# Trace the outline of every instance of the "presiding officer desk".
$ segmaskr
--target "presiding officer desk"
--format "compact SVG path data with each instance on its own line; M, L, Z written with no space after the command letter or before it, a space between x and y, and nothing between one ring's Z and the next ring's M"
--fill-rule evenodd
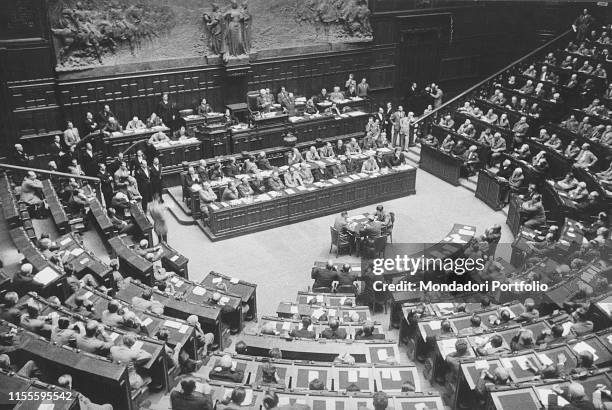
M366 363L349 366L341 364L305 362L296 360L257 358L245 355L234 355L232 359L236 370L243 372L243 378L240 383L260 387L268 385L287 389L304 390L308 389L310 381L316 378L322 381L325 385L327 390L341 391L346 389L349 384L354 383L358 386L362 392L382 390L388 393L396 393L401 391L402 383L411 384L413 392L422 393L422 387L416 366L410 365L386 364L373 364ZM223 354L218 353L208 357L206 363L195 375L209 379L209 372L217 367ZM270 385L262 381L263 369L269 362L276 368L280 383ZM229 384L234 385L236 383L213 380L214 383Z
M279 398L279 406L287 406L304 405L313 410L335 409L340 410L357 410L361 408L373 408L372 393L342 393L326 391L291 391L275 390ZM423 404L427 410L443 410L444 407L441 396L428 393L394 393L389 398L388 408L399 410L414 410ZM262 403L267 387L261 388L255 389L247 388L245 402L241 405L245 408L257 410L263 407ZM211 381L210 384L213 403L217 403L231 396L232 388L217 381ZM168 394L156 405L155 410L165 410L171 408ZM196 382L196 391L202 391L203 385ZM176 386L175 390L180 390L180 386Z
M307 360L327 362L331 362L340 355L347 353L353 356L357 363L381 363L398 362L400 358L397 344L393 342L366 341L357 343L350 340L338 340L324 339L314 340L310 339L288 338L267 335L263 336L254 334L244 333L240 339L246 343L248 354L256 356L267 356L272 348L280 348L283 358L297 360Z
M168 338L167 343L172 347L183 346L193 359L198 359L197 354L193 327L183 320L156 314L152 312L139 309L126 302L114 298L85 285L64 302L66 306L73 309L77 307L75 301L77 297L86 299L92 302L94 311L100 314L106 310L110 302L114 301L118 303L126 310L133 312L140 321L142 328L140 333L151 336L155 335L159 330L164 329L168 334ZM117 329L128 331L134 331L134 329L121 325Z
M358 174L329 180L302 187L270 192L248 199L237 200L234 205L225 202L208 204L210 216L208 225L203 227L205 234L213 241L229 238L289 224L330 214L344 209L357 207L410 195L415 193L416 169L409 166L400 166L383 173L379 172L370 175Z
M110 403L116 408L130 410L134 408L132 404L127 366L123 364L114 363L106 358L85 352L66 346L60 347L51 343L47 339L1 320L0 321L0 332L5 333L12 330L15 334L14 338L18 350L9 354L13 363L20 367L29 360L34 360L38 367L49 374L49 380L44 381L54 383L59 375L68 374L73 375L73 388L97 403ZM1 382L0 386L5 386Z

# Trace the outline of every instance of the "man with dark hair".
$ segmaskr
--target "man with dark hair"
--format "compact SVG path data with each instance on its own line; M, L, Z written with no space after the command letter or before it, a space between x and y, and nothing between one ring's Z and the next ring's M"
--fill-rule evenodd
M564 329L561 324L555 324L550 329L546 329L542 331L536 340L536 344L545 344L547 345L559 343L564 343L566 339L563 335Z
M21 315L21 311L17 307L17 305L19 298L18 294L15 292L7 292L3 298L3 303L0 307L0 319L4 320L10 323L17 325L19 324Z
M231 393L230 397L217 404L216 409L219 410L235 410L240 409L246 397L246 392L245 388L241 387L235 387ZM245 403L245 406L252 404L250 403Z
M356 334L355 335L355 340L369 340L380 339L380 337L378 336L383 336L384 339L384 335L379 335L374 334L375 328L374 324L371 322L367 322L361 329L357 330Z
M310 330L311 324L312 326L312 321L310 317L304 316L302 319L302 327L299 329L295 329L290 332L290 336L294 337L314 339L316 336L314 331Z
M54 321L55 323L53 324L51 332L51 341L57 345L62 346L66 345L75 346L78 333L73 329L69 328L70 324L69 318L65 317L60 317Z
M122 316L119 312L121 306L118 301L112 300L107 304L107 310L103 311L101 320L103 324L109 326L116 327L123 324L124 320Z
M499 334L495 334L490 337L486 339L475 348L478 354L482 356L493 355L509 352L508 348L503 346L503 339Z
M329 327L322 332L321 337L327 339L346 339L347 333L345 329L339 328L339 323L337 319L330 319L328 323Z
M325 268L313 267L311 274L311 278L315 280L313 285L313 289L322 288L328 288L331 290L333 282L337 280L337 272L334 270L328 268L328 266L334 267L330 260Z
M110 337L105 333L102 326L97 322L92 320L87 322L84 335L78 335L76 339L76 347L89 353L98 354L106 354L114 344Z
M186 379L181 382L181 391L175 390L170 393L170 400L172 409L183 410L213 410L213 403L210 392L212 391L208 384L204 384L202 392L195 391L196 387L196 382L192 379Z
M246 355L247 354L247 346L245 342L243 341L237 341L235 345L235 350L236 354Z
M311 380L309 384L309 390L317 390L315 391L325 390L325 383L318 378L314 378L316 379Z

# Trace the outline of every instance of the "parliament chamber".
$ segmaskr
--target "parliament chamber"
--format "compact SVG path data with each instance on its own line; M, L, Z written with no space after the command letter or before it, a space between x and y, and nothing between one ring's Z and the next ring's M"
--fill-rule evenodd
M0 409L205 410L281 410L612 409L612 85L607 76L612 66L612 10L607 2L408 0L211 1L115 0L6 0L0 9Z

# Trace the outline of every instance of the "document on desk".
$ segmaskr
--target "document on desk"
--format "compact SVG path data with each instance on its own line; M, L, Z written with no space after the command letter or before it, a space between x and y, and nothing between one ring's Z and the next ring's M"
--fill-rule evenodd
M146 327L147 326L153 322L153 320L150 317L146 318L146 319L142 321L142 325Z
M85 299L88 299L94 294L90 291L88 291L81 296Z
M253 390L251 389L246 389L245 392L246 393L245 396L244 400L241 404L241 406L249 406L252 404L253 400Z
M338 180L339 179L333 178L327 181L330 182L332 184L339 184L342 182Z
M308 373L308 383L309 383L313 380L318 378L319 376L319 372L315 370L309 370ZM325 380L322 380L323 383L325 383Z
M165 326L170 327L175 329L179 329L182 326L180 322L178 322L170 320L165 320L164 325Z
M363 367L359 369L359 377L362 378L369 378L369 372L370 368L364 367Z
M388 368L384 368L380 370L381 378L390 379L391 377L391 370Z
M348 370L347 374L347 378L349 383L357 383L358 381L358 372L355 370Z
M282 327L283 330L288 331L291 329L291 324L293 323L289 322L283 322Z
M547 366L552 365L553 363L553 362L546 354L540 353L536 353L536 357L538 358L542 365Z
M175 255L170 258L170 261L175 262L178 260L179 256L178 254Z
M70 252L74 257L78 256L84 252L85 251L81 248L75 248Z
M573 346L572 349L578 353L585 351L588 351L592 353L594 361L598 361L598 357L594 348L585 342L581 341Z
M109 334L109 339L110 337L111 341L115 341L119 336L119 333L117 333L113 332Z
M60 276L60 275L51 268L49 267L45 267L45 268L36 274L33 278L35 281L40 283L44 285L48 284Z
M487 370L489 369L489 365L487 361L488 360L477 360L475 362L474 361L475 369L480 370Z
M81 260L80 263L80 264L84 265L88 263L90 260L89 258L85 258Z
M290 308L290 313L295 314L299 313L298 312L298 307L295 305L291 305Z
M185 324L181 326L179 330L180 333L183 334L187 333L187 330L188 332L190 326L186 324Z
M233 284L237 284L241 281L239 280L241 279L237 278L234 277L230 279L230 283Z
M550 395L557 396L557 402L558 406L564 406L569 404L569 402L561 396L560 396L551 389L546 387L536 387L536 391L541 402L544 403L548 403Z
M388 356L387 350L385 349L378 349L377 353L378 359L382 361L387 360Z
M402 380L400 372L398 369L391 369L391 379L394 381L400 381Z

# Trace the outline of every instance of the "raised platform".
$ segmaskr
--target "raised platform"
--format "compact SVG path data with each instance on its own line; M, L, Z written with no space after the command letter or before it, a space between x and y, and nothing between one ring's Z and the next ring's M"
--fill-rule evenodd
M416 169L410 166L405 169L397 170L375 176L360 176L343 177L333 180L327 180L325 186L313 186L293 188L278 192L278 197L234 205L216 203L209 206L210 216L208 223L203 229L211 241L217 241L290 224L368 205L411 195L416 193Z

